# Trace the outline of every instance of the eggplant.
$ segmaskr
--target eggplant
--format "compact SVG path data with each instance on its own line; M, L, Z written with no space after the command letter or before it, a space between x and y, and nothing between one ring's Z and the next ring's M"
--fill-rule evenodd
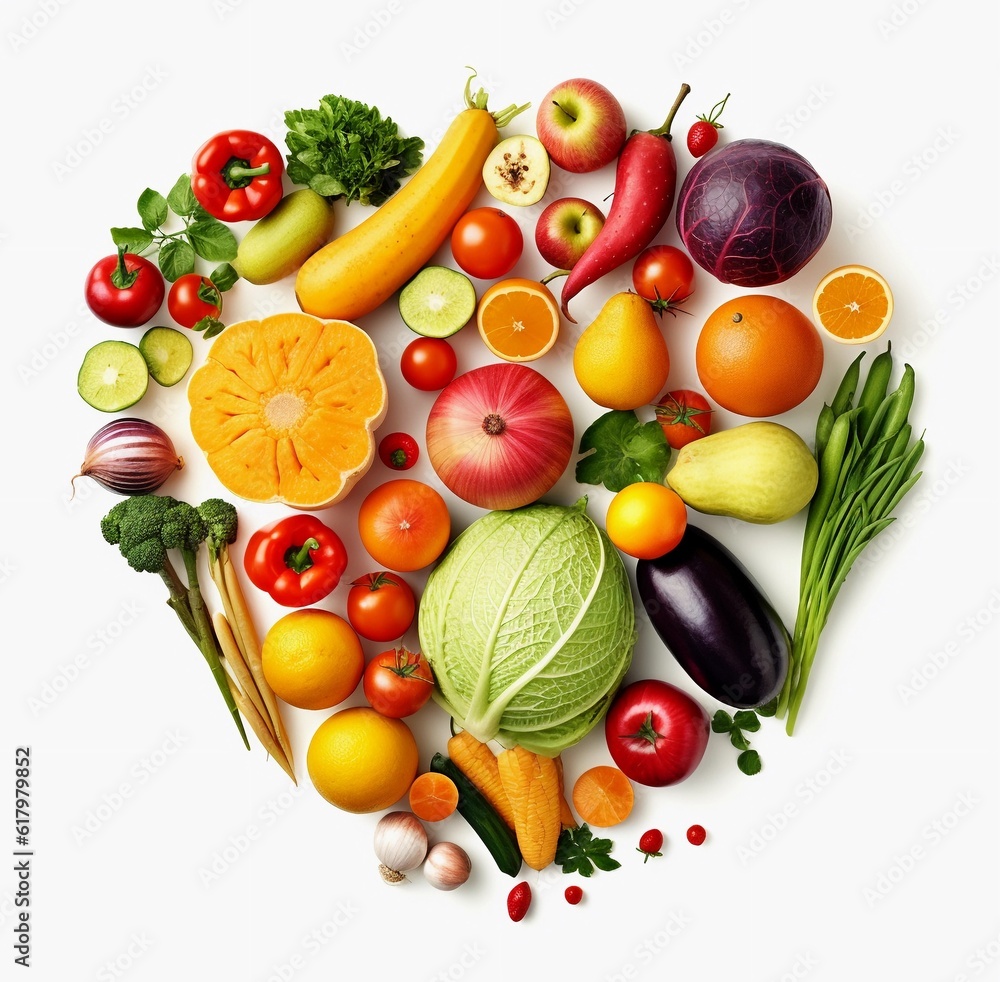
M688 525L678 546L658 559L637 561L636 577L639 596L659 637L683 669L697 685L716 700L735 708L754 708L768 702L780 692L788 669L790 642L788 631L765 595L739 560L721 543L702 529Z

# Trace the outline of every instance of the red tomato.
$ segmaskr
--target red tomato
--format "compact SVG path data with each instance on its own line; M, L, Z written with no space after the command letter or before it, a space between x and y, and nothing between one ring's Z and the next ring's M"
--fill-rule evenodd
M205 317L217 319L220 315L222 308L222 295L209 278L194 273L181 275L172 285L167 296L168 311L175 322L184 327L192 328Z
M372 707L383 716L398 718L410 716L422 708L431 696L434 681L432 670L421 654L399 647L381 653L371 660L365 670L362 681L364 694Z
M687 254L680 249L669 245L655 245L647 248L636 258L632 272L633 284L636 292L647 300L660 303L663 309L668 309L689 297L694 290L694 266Z
M709 739L710 721L707 713L700 704L680 689L664 681L648 679L631 683L620 690L611 705L605 719L605 732L608 748L614 762L629 779L644 785L658 787L675 784L690 776L701 762Z
M124 248L115 255L106 257L94 265L87 277L85 288L85 299L92 312L105 323L120 327L135 327L143 325L155 316L163 300L165 291L164 281L159 269L151 262L140 256L125 252Z
M523 250L523 238L520 228L514 219L505 212L493 207L481 207L466 212L459 220L452 231L451 246L454 258L466 273L481 279L497 279L509 273L516 264Z
M434 391L444 388L455 376L457 369L457 358L453 347L444 339L420 337L410 343L402 353L400 364L403 377L412 387L425 391Z
M710 434L711 430L713 410L705 397L701 394L691 390L682 389L668 392L661 398L655 409L656 417L662 428L669 446L674 449L679 449L694 441Z
M414 618L416 606L412 589L399 575L388 572L374 572L354 580L347 598L347 616L356 633L369 640L385 642L398 639L408 630Z

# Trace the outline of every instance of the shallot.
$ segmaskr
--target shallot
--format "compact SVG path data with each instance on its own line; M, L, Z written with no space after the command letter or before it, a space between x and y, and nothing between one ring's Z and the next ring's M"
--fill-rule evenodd
M184 466L184 460L177 454L169 436L157 425L143 419L127 417L113 420L102 426L90 439L80 471L73 479L75 493L75 479L82 476L89 477L108 490L121 495L135 495L152 493L159 489L174 472Z

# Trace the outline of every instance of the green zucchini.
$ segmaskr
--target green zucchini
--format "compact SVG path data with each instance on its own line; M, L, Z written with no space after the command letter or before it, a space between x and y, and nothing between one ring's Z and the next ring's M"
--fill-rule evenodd
M480 791L450 759L437 752L430 761L430 770L447 775L455 784L459 793L457 809L484 843L496 862L499 869L513 877L517 875L522 865L522 860L515 834Z

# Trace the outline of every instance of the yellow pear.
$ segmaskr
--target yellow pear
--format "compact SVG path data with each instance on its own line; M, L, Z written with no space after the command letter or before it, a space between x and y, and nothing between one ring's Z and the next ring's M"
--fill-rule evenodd
M631 292L619 292L608 299L594 321L581 334L574 351L574 371L581 388L596 403L609 409L630 410L655 402L666 384L670 365L668 349L652 306L640 296Z

